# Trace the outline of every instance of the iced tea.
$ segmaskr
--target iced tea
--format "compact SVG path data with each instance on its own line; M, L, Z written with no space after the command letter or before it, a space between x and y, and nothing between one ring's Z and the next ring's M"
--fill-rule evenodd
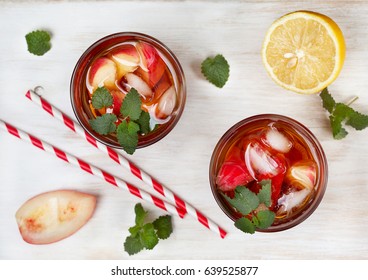
M323 195L327 179L327 165L322 148L310 131L295 121L286 117L275 115L260 115L245 120L236 125L225 134L215 149L211 163L210 177L216 199L225 212L234 220L243 216L223 198L223 194L233 198L236 186L245 186L254 193L258 193L260 189L259 183L263 180L271 180L271 205L267 208L275 213L275 219L268 231L273 231L288 228L310 215L318 204Z

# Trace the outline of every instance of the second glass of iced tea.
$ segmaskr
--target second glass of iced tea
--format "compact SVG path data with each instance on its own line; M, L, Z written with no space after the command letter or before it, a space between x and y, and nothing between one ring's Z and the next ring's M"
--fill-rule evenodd
M84 52L75 67L71 81L71 98L73 109L79 122L94 138L107 145L121 149L115 133L108 133L101 135L92 129L89 121L105 114L113 114L117 115L116 126L122 121L119 117L121 104L131 88L136 89L142 102L142 110L150 114L150 128L148 133L140 133L138 141L138 148L150 145L161 139L171 131L178 121L183 111L186 97L186 89L184 73L177 58L163 43L148 35L132 32L123 32L107 36L96 42ZM106 108L94 108L91 100L94 93L100 87L104 87L111 93L113 100L112 105Z
M327 181L327 161L321 145L315 137L305 126L290 118L280 115L266 114L251 117L239 122L227 131L217 144L213 153L210 165L210 184L215 198L222 209L231 219L235 220L243 216L227 202L224 196L233 197L235 188L239 186L245 186L254 193L259 192L259 182L263 180L271 180L271 204L269 209L275 213L274 223L266 229L258 229L258 231L272 232L288 229L300 223L313 213L319 204L325 192Z

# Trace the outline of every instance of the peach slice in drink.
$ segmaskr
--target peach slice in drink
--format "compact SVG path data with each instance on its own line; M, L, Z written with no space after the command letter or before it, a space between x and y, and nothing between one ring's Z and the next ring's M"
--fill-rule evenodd
M302 161L297 163L296 163L288 169L285 177L285 181L288 186L288 190L278 201L280 208L276 214L286 216L291 214L294 208L299 208L308 198L313 193L316 180L316 173L317 168L315 162L311 161Z
M111 53L111 57L114 62L116 63L118 72L118 79L120 79L126 74L135 71L139 65L140 61L140 57L138 52L134 45L128 44L124 45L123 45L116 50L115 50Z
M226 192L234 190L238 186L243 186L254 180L254 179L250 174L245 165L243 157L241 156L242 152L239 148L235 146L230 150L226 160L222 165L218 173L216 180L217 185L220 190Z
M108 88L114 88L115 86L116 77L117 73L117 69L116 64L112 60L105 57L101 57L96 60L91 66L91 67L89 71L89 82L93 89L94 90L99 87L101 87L105 86Z
M151 45L147 43L141 41L137 43L136 47L140 55L141 61L139 74L148 84L151 87L155 86L160 80L165 72L166 66L165 62L164 62L155 48Z

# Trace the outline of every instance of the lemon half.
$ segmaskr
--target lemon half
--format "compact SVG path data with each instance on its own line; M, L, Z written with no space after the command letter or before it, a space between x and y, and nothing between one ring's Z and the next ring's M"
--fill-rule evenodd
M287 89L298 93L307 94L317 93L332 83L338 76L342 68L345 57L345 41L342 32L336 23L330 18L324 15L308 11L298 11L286 15L278 19L272 24L267 33L263 44L262 55L263 60L266 70L275 82Z

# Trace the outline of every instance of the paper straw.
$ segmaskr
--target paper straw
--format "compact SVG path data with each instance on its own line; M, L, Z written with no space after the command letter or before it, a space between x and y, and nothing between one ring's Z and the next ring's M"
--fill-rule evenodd
M37 88L34 91L30 90L26 93L26 97L41 107L52 116L61 121L70 129L86 140L96 148L107 154L110 158L134 175L163 196L169 201L176 204L177 207L181 208L207 228L217 234L222 238L226 237L227 232L210 219L205 216L198 210L188 203L183 200L169 189L161 184L147 173L138 167L113 149L97 141L77 123L70 118L43 98L36 92Z
M149 202L166 211L172 214L184 218L185 212L183 209L176 207L171 204L132 185L126 182L121 179L114 176L99 168L89 164L82 160L51 145L46 142L39 139L1 120L0 121L0 128L21 139L32 144L40 149L50 153L67 162L80 168L85 171L102 179L116 187L126 190L145 201Z

